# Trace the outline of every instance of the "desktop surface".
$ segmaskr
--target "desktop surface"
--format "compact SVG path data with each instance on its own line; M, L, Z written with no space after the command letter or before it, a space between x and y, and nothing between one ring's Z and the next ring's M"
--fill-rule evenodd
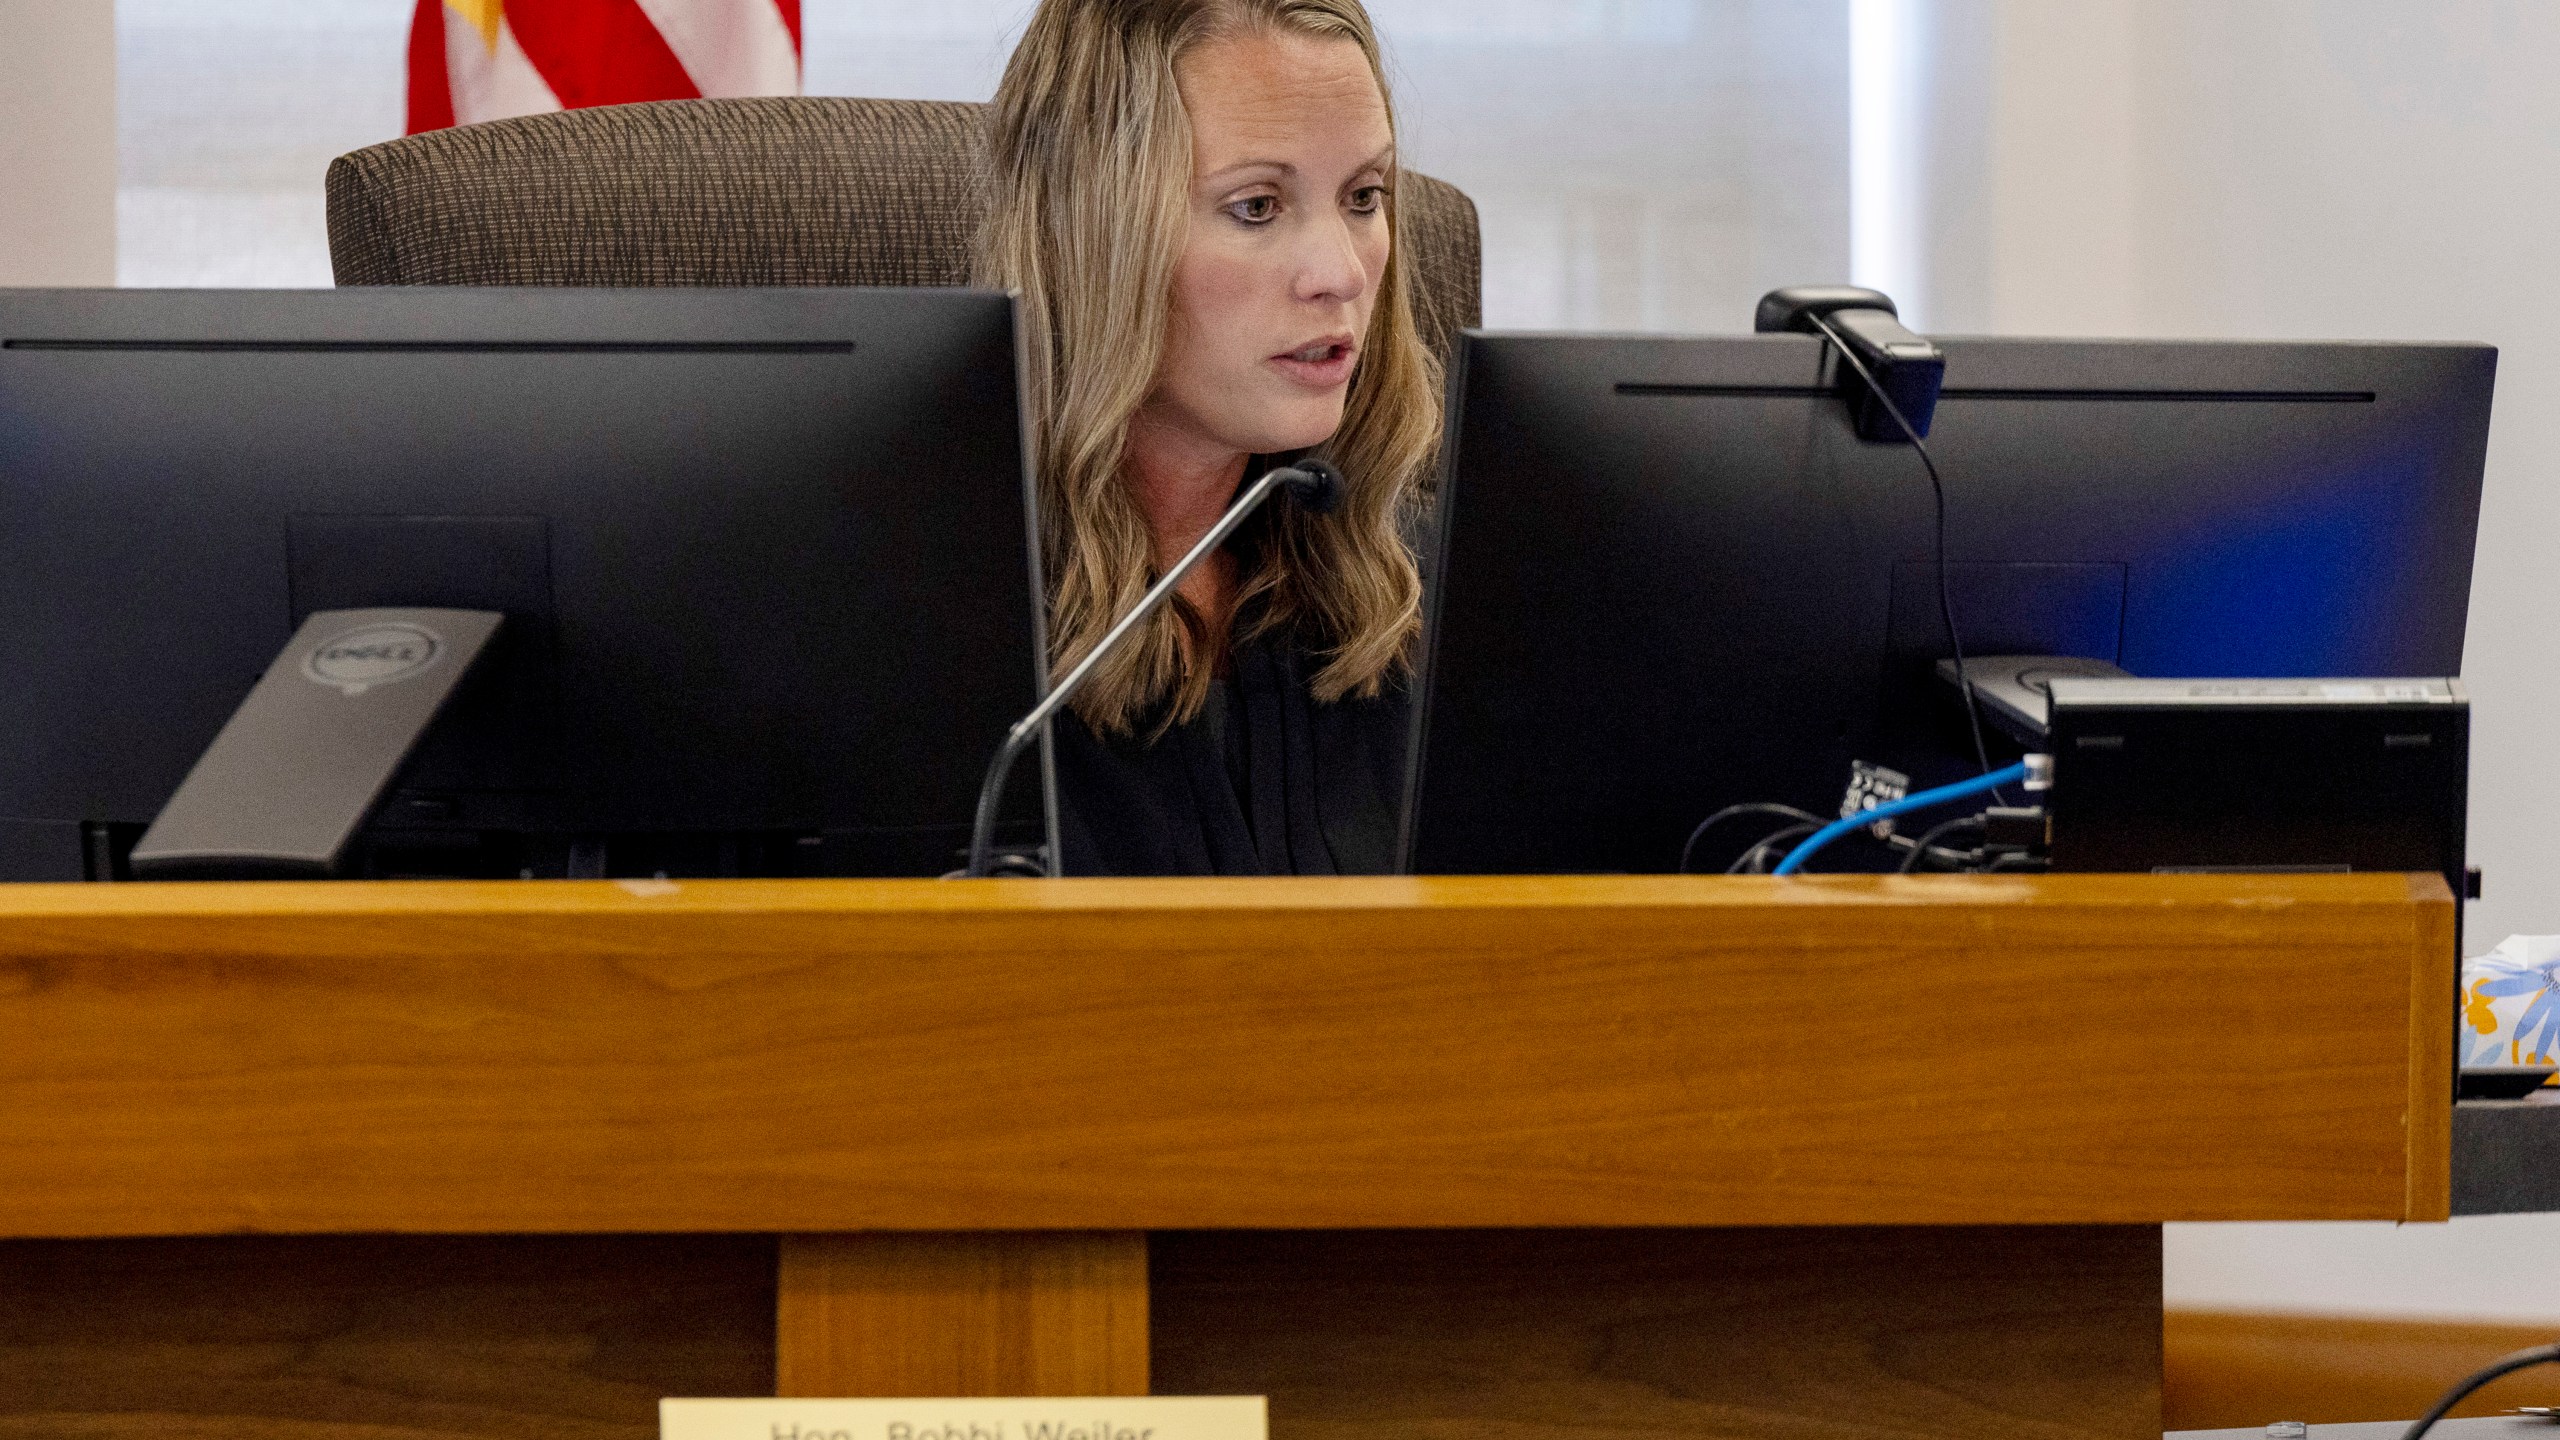
M2545 1440L2560 1433L2560 1424L2538 1417L2500 1415L2439 1420L2428 1433L2443 1440ZM2310 1424L2302 1440L2401 1440L2412 1420ZM2270 1440L2265 1426L2177 1431L2166 1432L2164 1440Z

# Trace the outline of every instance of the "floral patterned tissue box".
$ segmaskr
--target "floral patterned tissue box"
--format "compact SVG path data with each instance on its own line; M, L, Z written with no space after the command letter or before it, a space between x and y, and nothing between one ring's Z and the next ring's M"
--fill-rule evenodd
M2463 962L2463 1024L2458 1028L2464 1066L2560 1064L2560 1006L2560 936L2511 936L2486 955Z

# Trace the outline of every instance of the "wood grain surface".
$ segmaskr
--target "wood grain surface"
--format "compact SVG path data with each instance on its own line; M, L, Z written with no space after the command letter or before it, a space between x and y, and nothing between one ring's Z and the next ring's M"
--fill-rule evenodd
M1101 1396L1149 1394L1147 1236L1128 1232L957 1233L783 1236L780 1251L776 1393L785 1396Z
M654 1440L661 1396L771 1394L773 1368L774 1241L744 1236L262 1238L0 1242L0 1438L27 1440Z
M58 1236L265 1232L752 1231L2141 1222L2218 1218L2389 1218L2442 1213L2443 1127L2430 1112L2451 1005L2450 898L2437 878L2392 876L1580 879L0 886L0 1235Z
M2419 913L2418 963L2412 966L2411 979L2407 1122L2409 1127L2406 1220L2441 1221L2451 1216L2451 1162L2453 1107L2447 1095L2455 1083L2454 1025L2443 1023L2434 1012L2434 998L2453 990L2446 1014L2459 1014L2457 909L2451 905L2422 907Z
M1507 1440L1668 1440L1672 1437L1916 1440L2151 1440L2159 1432L2159 1247L2152 1227L1850 1228L1832 1230L1178 1233L1153 1237L1155 1390L1270 1395L1274 1440L1490 1435ZM357 1237L14 1242L0 1251L0 1437L95 1440L648 1440L658 1396L772 1393L775 1245L754 1237ZM954 1275L985 1274L981 1259L857 1260L874 1281L902 1267L945 1294Z
M1400 1440L1416 1436L1493 1436L1508 1440L1657 1440L1691 1436L1759 1440L2158 1440L2161 1248L2155 1226L1704 1231L1172 1234L1155 1237L1155 1371L1160 1392L1268 1394L1273 1440Z
M2408 1420L2424 1412L2453 1383L2505 1354L2560 1339L2560 1326L2436 1319L2170 1310L2165 1317L2164 1396L2167 1426L2172 1429L2258 1428L2278 1419L2320 1423ZM2502 1378L2474 1395L2452 1413L2463 1416L2493 1415L2518 1406L2560 1406L2560 1368L2543 1367Z

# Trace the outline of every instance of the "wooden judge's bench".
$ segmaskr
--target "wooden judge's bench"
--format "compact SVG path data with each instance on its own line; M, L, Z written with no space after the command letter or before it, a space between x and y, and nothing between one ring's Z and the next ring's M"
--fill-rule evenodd
M1255 1393L1280 1437L2155 1437L2159 1431L2160 1222L2209 1219L2435 1219L2446 1215L2454 904L2434 876L133 885L0 887L0 1275L0 1437L647 1437L660 1395Z

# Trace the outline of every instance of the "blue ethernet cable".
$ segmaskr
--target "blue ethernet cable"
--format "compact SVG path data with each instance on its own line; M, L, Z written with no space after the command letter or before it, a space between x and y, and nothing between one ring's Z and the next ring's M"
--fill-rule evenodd
M1850 831L1884 820L1993 790L2002 785L2029 781L2031 766L2023 760L2017 764L1958 783L1924 791L1829 823L1796 846L1772 873L1782 876L1796 874L1815 853Z

